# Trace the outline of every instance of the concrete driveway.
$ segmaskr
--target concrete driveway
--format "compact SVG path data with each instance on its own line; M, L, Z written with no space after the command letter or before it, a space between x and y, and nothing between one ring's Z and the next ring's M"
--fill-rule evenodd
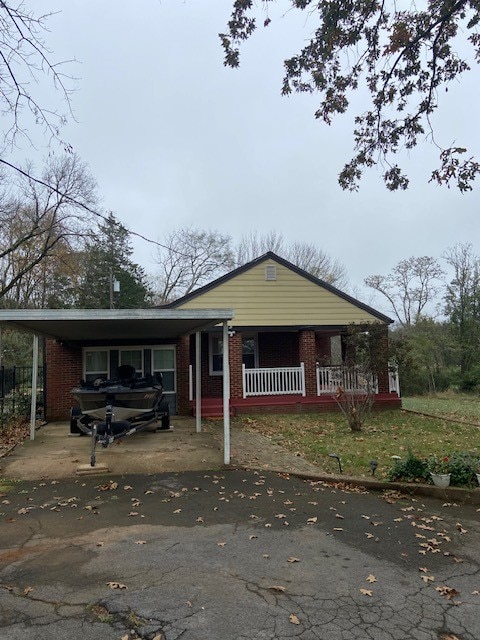
M219 421L210 421L203 424L201 433L196 432L194 419L175 416L172 420L173 429L169 431L146 430L116 442L105 449L97 445L96 456L98 467L94 472L100 472L104 469L113 474L155 473L191 470L223 469L223 424ZM69 422L47 424L36 431L34 441L27 440L0 460L0 476L26 480L72 478L79 472L90 473L90 453L91 439L87 436L69 436ZM317 468L301 458L291 455L261 435L238 428L231 428L231 465L267 469L281 469L287 472L306 473L319 473Z
M300 638L304 640L478 640L480 634L479 522L477 508L424 498L415 500L394 494L369 493L267 472L231 470L14 482L4 487L0 502L0 640L23 640L79 638L83 640L125 640L139 638L166 640L244 640Z

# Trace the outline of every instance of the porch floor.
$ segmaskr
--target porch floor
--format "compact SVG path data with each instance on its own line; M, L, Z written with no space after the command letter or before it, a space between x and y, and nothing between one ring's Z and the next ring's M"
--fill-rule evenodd
M314 413L340 411L333 395L313 396L305 397L298 395L280 395L276 396L259 396L243 398L230 398L230 415L277 413ZM396 393L375 394L374 410L401 409L401 400ZM202 417L221 417L223 413L223 398L203 397L202 402ZM195 402L191 403L193 415L195 415Z

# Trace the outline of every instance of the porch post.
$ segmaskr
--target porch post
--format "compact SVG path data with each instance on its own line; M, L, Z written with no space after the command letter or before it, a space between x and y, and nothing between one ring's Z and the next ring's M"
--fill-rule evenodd
M223 409L224 431L224 464L230 464L230 382L229 359L229 345L228 324L226 320L223 323L223 386Z
M201 432L201 332L197 331L195 335L195 387L196 409L196 431L197 433Z
M390 389L389 383L388 360L388 326L385 325L381 327L377 334L376 355L377 365L378 393L389 393Z
M304 363L305 375L305 386L306 396L316 396L316 349L315 330L301 330L299 333L299 360Z
M32 369L31 396L31 404L30 427L30 440L35 440L36 408L37 387L38 365L38 335L34 334L33 339Z

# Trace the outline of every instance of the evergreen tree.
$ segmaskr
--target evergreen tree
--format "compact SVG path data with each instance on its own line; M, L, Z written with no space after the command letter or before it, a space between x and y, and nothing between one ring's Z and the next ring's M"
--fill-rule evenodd
M132 261L133 250L127 230L115 217L111 211L107 220L98 224L98 230L87 243L82 263L82 272L77 302L77 308L145 308L151 306L151 293L146 280L146 275L142 267ZM118 281L120 285L120 292L113 291L113 281Z

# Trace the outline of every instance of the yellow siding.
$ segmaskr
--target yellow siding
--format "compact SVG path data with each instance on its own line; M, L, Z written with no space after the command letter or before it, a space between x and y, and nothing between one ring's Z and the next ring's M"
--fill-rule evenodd
M211 308L234 308L235 316L232 322L233 326L284 326L307 325L343 325L352 323L377 322L379 319L273 260L268 260L178 306L182 309ZM277 276L275 281L265 281L265 265L276 265Z

